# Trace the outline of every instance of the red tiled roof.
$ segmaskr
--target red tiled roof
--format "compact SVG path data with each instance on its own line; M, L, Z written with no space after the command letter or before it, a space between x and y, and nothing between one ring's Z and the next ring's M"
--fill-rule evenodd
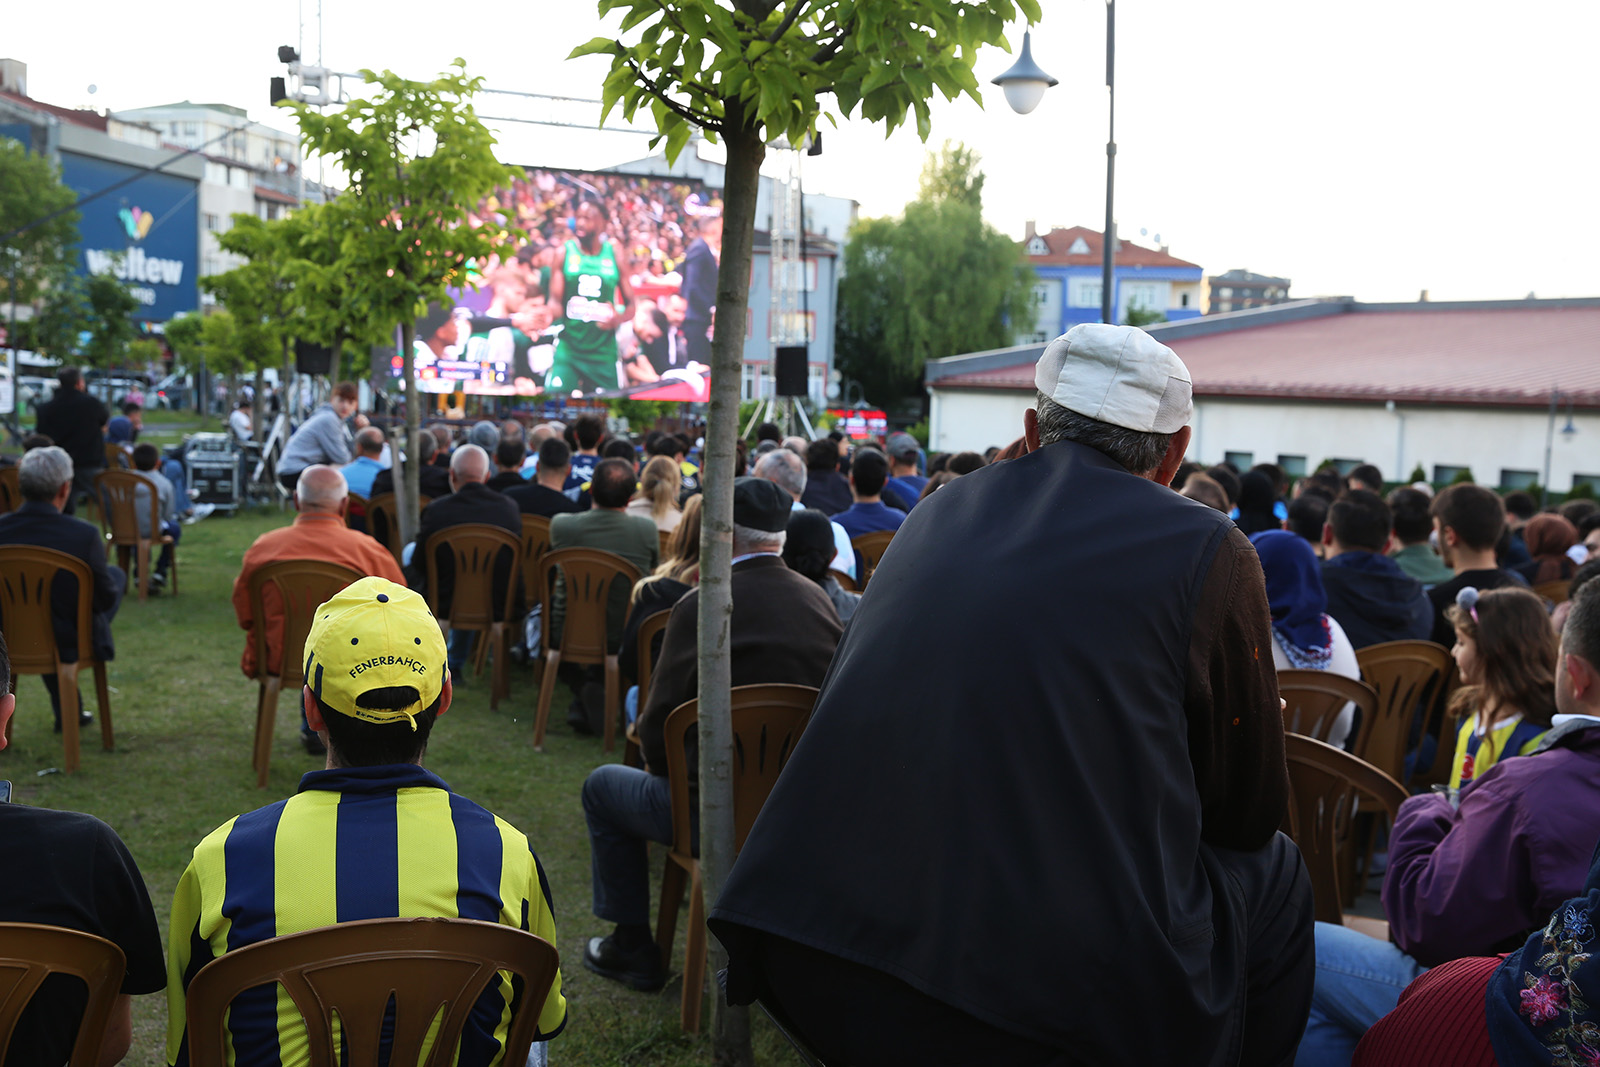
M0 90L1 97L35 110L46 112L78 125L103 131L107 129L108 121L106 116L91 110L66 108L50 104L6 90Z
M1050 249L1050 254L1028 256L1030 263L1037 265L1097 266L1102 264L1102 232L1082 227L1071 227L1038 234ZM1162 251L1141 246L1120 238L1114 257L1114 266L1168 267L1200 269L1199 265L1180 259ZM1090 250L1086 253L1069 254L1068 250L1080 237Z
M294 196L262 185L255 185L254 194L257 199L270 201L288 205L295 205L299 204Z
M1600 306L1563 308L1360 311L1172 340L1168 342L1190 369L1197 397L1247 397L1329 401L1384 401L1501 406L1547 406L1553 387L1578 407L1600 408ZM1032 361L936 379L935 388L1034 389Z

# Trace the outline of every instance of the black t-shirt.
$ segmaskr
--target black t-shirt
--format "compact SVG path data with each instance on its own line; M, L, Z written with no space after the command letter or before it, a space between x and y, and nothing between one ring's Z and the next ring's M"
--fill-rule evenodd
M120 946L128 963L120 992L132 995L153 993L166 988L165 961L156 920L144 880L126 847L110 827L90 815L0 803L0 841L11 869L8 877L0 878L0 921L60 926L100 936ZM65 1064L70 1055L87 997L86 986L76 977L52 974L40 988L21 1016L6 1057L6 1066Z
M527 481L521 486L506 490L504 494L517 504L521 513L549 517L559 514L574 513L584 510L582 505L559 491L550 489L533 481Z
M1468 586L1484 591L1509 586L1527 587L1526 581L1512 572L1501 568L1462 572L1450 581L1432 587L1428 592L1435 614L1432 636L1434 642L1449 648L1455 644L1455 633L1453 625L1445 615L1445 611L1455 603L1458 592Z

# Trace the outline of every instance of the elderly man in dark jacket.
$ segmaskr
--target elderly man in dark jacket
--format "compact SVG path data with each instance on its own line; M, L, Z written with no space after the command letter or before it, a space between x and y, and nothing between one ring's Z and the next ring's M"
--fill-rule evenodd
M611 936L590 938L583 962L590 971L642 990L659 989L667 977L650 931L647 841L671 842L672 818L663 730L668 715L680 704L697 696L698 589L691 589L674 607L665 632L661 654L638 717L637 731L646 763L644 771L610 763L592 772L583 786L583 802L590 832L593 875L593 910L598 918L617 924ZM822 588L787 568L780 557L792 504L790 496L772 482L747 476L735 482L732 587L733 613L729 631L733 686L777 682L820 687L842 631L837 615ZM698 776L696 734L692 727L687 739L691 790Z
M1352 490L1331 505L1323 533L1326 560L1320 569L1327 598L1327 614L1335 619L1357 649L1395 640L1427 640L1432 630L1433 610L1420 582L1406 574L1386 553L1392 544L1393 521L1389 507L1379 495L1366 489Z
M1250 543L1224 515L1167 488L1190 443L1191 378L1176 354L1135 327L1081 324L1047 346L1036 370L1038 405L1023 420L1028 453L950 482L911 511L880 564L843 639L805 735L768 799L710 916L711 929L730 951L726 990L733 1003L769 1000L826 1061L857 1064L1284 1063L1294 1054L1310 997L1312 897L1297 849L1281 833L1288 783L1263 572ZM920 634L958 635L959 654L930 663Z
M1591 584L1579 592L1563 629L1555 696L1561 713L1532 756L1501 761L1453 798L1434 793L1412 797L1402 805L1391 833L1382 897L1393 943L1380 941L1340 926L1316 923L1317 974L1310 1018L1298 1061L1306 1065L1347 1064L1365 1030L1395 1007L1404 988L1425 969L1460 957L1490 955L1512 950L1562 902L1583 888L1600 828L1600 586Z

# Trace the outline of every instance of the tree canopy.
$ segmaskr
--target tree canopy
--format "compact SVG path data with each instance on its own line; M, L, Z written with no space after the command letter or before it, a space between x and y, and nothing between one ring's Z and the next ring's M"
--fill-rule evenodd
M981 213L982 176L975 151L948 142L937 155L931 152L922 176L921 195L898 217L859 220L851 229L845 251L835 339L836 363L843 374L858 381L872 402L885 406L916 392L926 360L1011 345L1019 329L1031 329L1033 272L1017 242L985 223Z
M78 213L73 209L16 233L12 233L35 220L72 205L76 200L76 193L60 181L56 166L46 157L27 151L21 144L8 138L0 138L0 235L8 235L0 246L0 292L7 293L7 302L28 304L37 298L45 286L67 271L78 236ZM16 293L8 292L15 267Z

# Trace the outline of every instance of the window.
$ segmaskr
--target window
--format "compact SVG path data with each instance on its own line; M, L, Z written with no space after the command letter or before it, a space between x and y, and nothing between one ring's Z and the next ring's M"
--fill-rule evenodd
M1180 307L1186 308L1190 306L1190 293L1185 292L1180 295Z
M1538 472L1533 470L1507 469L1502 468L1500 472L1500 489L1505 490L1522 490L1537 484Z
M1026 343L1041 344L1046 344L1052 339L1050 335L1047 331L1036 331L1026 338Z
M1050 252L1048 245L1042 237L1036 235L1028 241L1027 252L1030 255L1046 255Z
M219 229L219 219L217 215L213 213L206 213L204 216L205 227L207 231L214 232Z
M1235 451L1226 451L1224 458L1224 462L1232 464L1242 472L1248 471L1254 464L1253 452Z
M1090 254L1091 250L1083 238L1079 236L1073 243L1068 250L1068 254L1073 255L1086 255Z
M1304 455L1278 454L1276 462L1283 471L1286 477L1293 478L1300 478L1305 476L1307 472L1307 457Z
M1448 484L1452 482L1459 476L1465 473L1470 475L1470 468L1465 466L1458 466L1435 464L1433 468L1433 477L1432 481L1436 484Z
M1036 306L1045 306L1049 303L1051 294L1051 289L1047 284L1035 284L1032 288L1032 297L1033 301Z
M195 122L184 122L182 125L182 132L184 136L189 137L198 136L198 124Z
M748 401L762 399L765 392L765 379L764 368L762 364L746 362L741 365L741 400Z
M1074 279L1071 283L1069 305L1076 307L1099 307L1102 299L1102 286L1099 278Z
M821 407L826 403L827 369L823 364L817 363L808 364L807 375L807 387L808 397L814 405Z
M1581 487L1585 487L1600 494L1600 474L1590 474L1574 473L1572 483L1572 489L1577 490Z
M1346 476L1357 467L1366 462L1364 459L1329 458L1326 462L1334 465L1341 476Z
M1158 282L1124 282L1122 288L1122 295L1126 308L1138 308L1146 310L1163 310L1167 305L1168 287L1166 283Z

